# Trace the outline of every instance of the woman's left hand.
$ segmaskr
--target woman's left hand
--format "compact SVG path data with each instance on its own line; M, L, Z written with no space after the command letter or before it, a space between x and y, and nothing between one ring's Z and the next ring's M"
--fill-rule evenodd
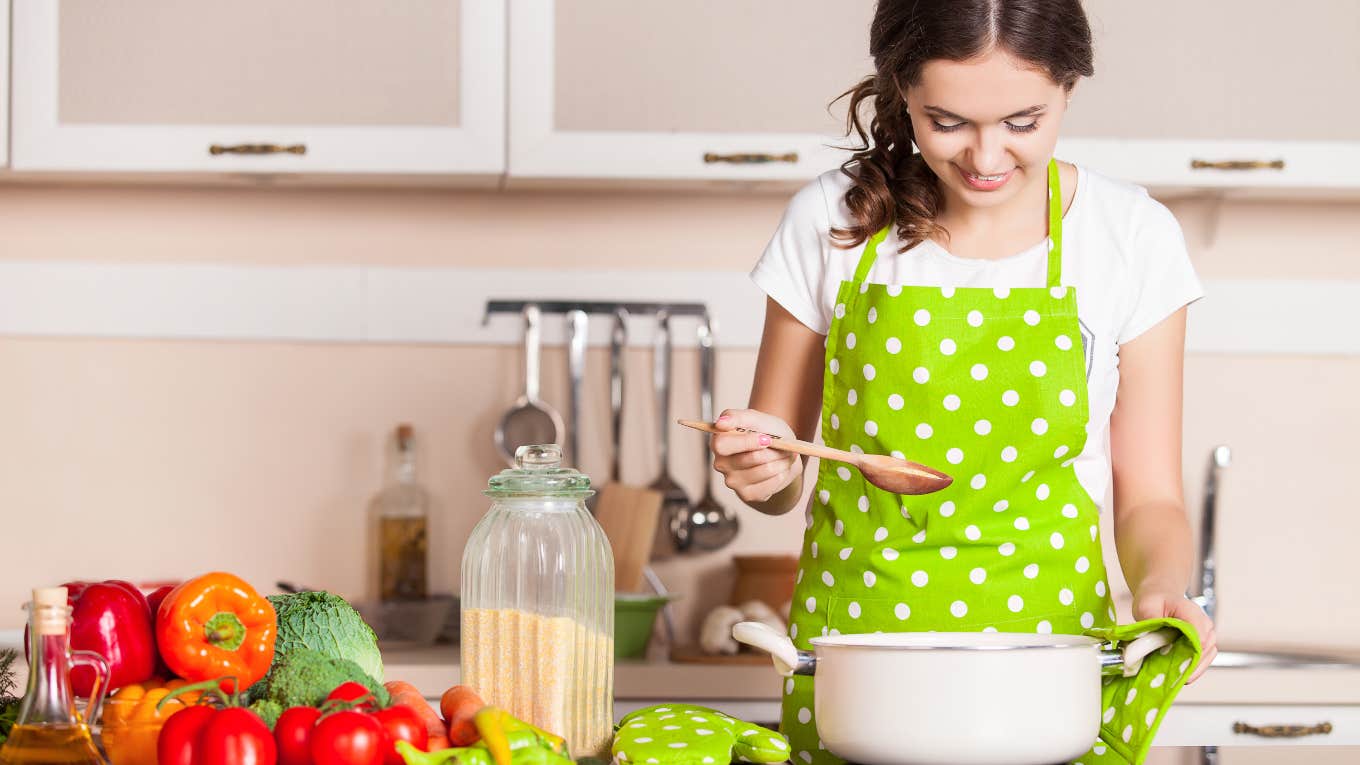
M1132 606L1132 610L1135 620L1155 619L1165 617L1177 618L1190 624L1195 628L1201 643L1202 655L1198 665L1187 684L1195 682L1209 667L1217 653L1216 638L1214 623L1199 605L1182 594L1151 591L1135 595Z

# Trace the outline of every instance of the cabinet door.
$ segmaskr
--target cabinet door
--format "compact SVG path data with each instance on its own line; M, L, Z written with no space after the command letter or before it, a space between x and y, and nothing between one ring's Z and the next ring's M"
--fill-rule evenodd
M1084 4L1091 24L1096 58L1096 76L1078 85L1064 127L1064 156L1120 177L1154 185L1352 188L1360 185L1360 102L1352 96L1360 83L1360 3L1331 0L1295 0L1284 7L1270 0L1244 0L1184 3L1179 0L1087 0ZM1225 161L1246 162L1247 166L1226 169L1212 166Z
M9 74L10 14L10 0L0 0L0 167L8 166L9 162L9 130L10 78Z
M844 133L844 100L828 110L828 104L873 69L867 51L873 0L842 0L833 9L823 0L690 0L674 3L627 0L510 0L510 178L565 178L712 180L808 179L843 162L849 154L826 147Z
M22 170L164 172L500 174L504 165L504 0L404 0L399 3L334 2L330 0L241 0L228 4L204 0L119 0L17 0L14 4L14 168Z

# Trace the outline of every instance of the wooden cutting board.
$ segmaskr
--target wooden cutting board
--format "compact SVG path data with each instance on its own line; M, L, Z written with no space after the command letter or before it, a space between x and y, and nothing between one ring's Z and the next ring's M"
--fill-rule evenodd
M697 646L674 646L670 653L670 660L677 663L695 663L729 665L758 665L769 666L771 662L770 655L762 651L742 651L735 655L721 654L709 654L704 652Z
M613 550L615 565L615 589L620 592L639 592L648 591L642 571L650 559L662 504L662 493L649 489L615 482L606 484L601 490L594 511L596 519L604 529Z

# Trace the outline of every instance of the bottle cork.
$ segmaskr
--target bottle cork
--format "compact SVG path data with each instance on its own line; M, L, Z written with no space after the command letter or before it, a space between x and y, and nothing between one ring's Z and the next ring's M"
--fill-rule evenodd
M32 595L33 621L37 635L55 635L64 634L67 630L69 610L67 603L67 588L63 587L33 588Z

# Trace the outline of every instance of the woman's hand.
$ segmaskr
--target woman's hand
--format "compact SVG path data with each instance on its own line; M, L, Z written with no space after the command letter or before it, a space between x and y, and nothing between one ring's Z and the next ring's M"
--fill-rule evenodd
M1215 628L1213 622L1199 605L1180 593L1153 590L1136 594L1133 601L1132 610L1135 620L1140 620L1168 617L1176 618L1191 624L1198 634L1201 643L1202 655L1197 667L1187 684L1195 682L1208 669L1217 653Z
M729 409L722 412L714 425L723 432L711 436L711 448L714 454L713 467L724 476L726 486L734 490L741 500L753 506L766 502L794 483L802 475L803 461L797 454L768 448L771 435L792 439L797 439L791 427L779 417L752 409Z

